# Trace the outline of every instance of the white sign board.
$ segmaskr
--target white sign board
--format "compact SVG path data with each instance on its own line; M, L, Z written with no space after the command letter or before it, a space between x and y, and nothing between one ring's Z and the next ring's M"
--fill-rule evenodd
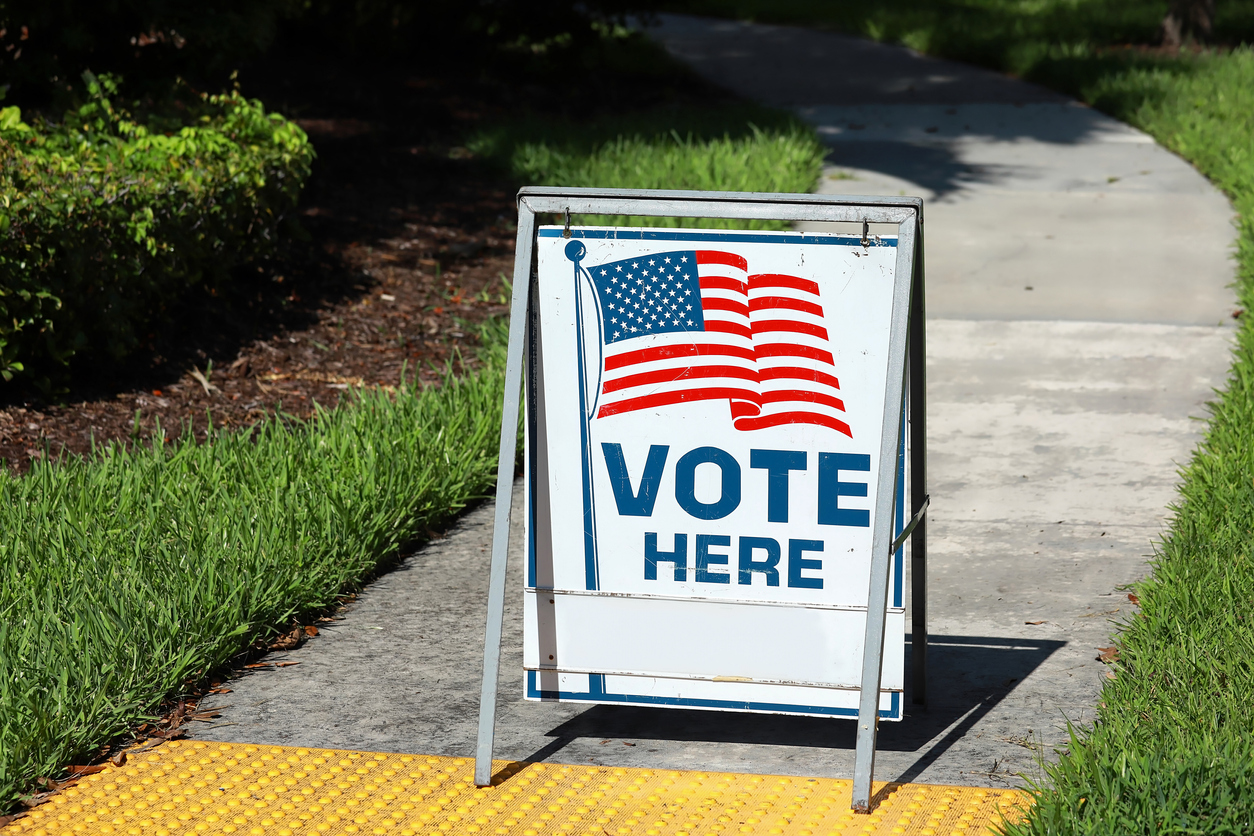
M526 698L852 717L858 716L876 495L894 486L876 481L888 380L897 239L789 232L726 232L622 228L539 227L535 243L537 279L530 315L524 657ZM904 670L903 548L892 555L879 718L901 719ZM894 532L904 525L905 441L900 447Z

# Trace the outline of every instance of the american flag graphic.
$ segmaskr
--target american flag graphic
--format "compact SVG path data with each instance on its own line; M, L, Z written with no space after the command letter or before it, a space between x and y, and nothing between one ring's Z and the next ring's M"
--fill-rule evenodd
M812 424L827 427L852 437L841 398L817 283L810 280L783 274L750 274L746 259L736 254L711 250L690 250L650 254L586 268L597 295L602 332L603 366L595 416L602 417L693 401L728 400L735 429L750 430L789 424Z

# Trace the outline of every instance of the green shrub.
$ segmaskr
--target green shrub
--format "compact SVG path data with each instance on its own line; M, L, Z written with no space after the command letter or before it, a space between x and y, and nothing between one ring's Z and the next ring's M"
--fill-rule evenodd
M142 123L111 102L118 89L111 79L86 76L90 99L58 124L25 124L15 106L0 110L0 373L6 381L18 373L46 381L62 374L73 355L88 349L100 360L118 361L132 352L163 308L195 284L213 286L227 278L234 265L270 249L309 172L314 152L300 128L236 93L194 96L177 118L153 117Z

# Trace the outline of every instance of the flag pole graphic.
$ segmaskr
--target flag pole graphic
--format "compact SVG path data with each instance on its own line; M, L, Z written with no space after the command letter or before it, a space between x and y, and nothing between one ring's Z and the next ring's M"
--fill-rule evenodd
M580 414L581 448L584 459L589 465L583 469L584 526L585 574L586 589L599 590L599 576L596 551L594 500L592 477L593 456L590 441L590 422L592 413L587 407L587 390L586 348L583 330L584 320L582 297L581 276L584 272L580 263L587 254L586 244L578 240L571 240L565 245L564 253L574 266L574 299L575 303L579 402ZM599 352L602 341L599 337L598 344ZM598 396L600 386L598 373ZM598 310L598 332L600 327Z

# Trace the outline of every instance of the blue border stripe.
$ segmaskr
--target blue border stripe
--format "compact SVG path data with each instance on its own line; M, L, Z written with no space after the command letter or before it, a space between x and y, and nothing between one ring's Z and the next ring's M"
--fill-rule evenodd
M668 697L606 693L604 674L589 675L589 692L539 691L535 671L527 671L526 692L529 699L576 700L637 705L733 709L763 712L785 712L856 718L858 709L850 709L777 703ZM690 241L861 246L861 238L854 236L818 235L794 232L764 233L671 231L650 228L617 228L613 229L571 229L571 237L592 240ZM902 548L894 556L895 606L902 607L904 557ZM891 692L890 709L878 711L881 719L901 719L901 692ZM904 489L895 497L897 508L897 534L904 528ZM543 238L563 237L563 229L549 227L537 230L537 236ZM585 441L582 453L585 477L591 471L588 446ZM904 436L899 451L899 477L904 484ZM896 238L881 238L875 246L897 247ZM592 510L585 491L584 512L587 517ZM584 396L582 378L580 389L581 402ZM592 559L595 568L595 546Z
M593 229L571 229L571 237L589 240L691 241L709 241L755 243L772 243L853 246L861 246L861 239L856 236L846 236L793 232L766 233L671 231L647 228ZM538 230L537 235L542 238L555 238L564 236L564 229L546 227ZM872 246L897 247L896 237L883 237Z
M528 539L527 546L528 550L527 567L527 588L532 589L536 587L537 566L536 561L536 544L537 510L534 498L535 487L534 474L530 476L528 511L529 517Z
M899 536L905 527L906 505L905 486L906 466L906 434L905 411L903 406L901 438L898 451L897 492L895 498L895 514L894 539ZM893 594L894 607L902 607L904 590L904 544L893 554L894 596Z
M527 698L532 699L561 700L578 700L653 706L735 709L762 712L783 712L815 714L856 719L858 712L856 708L852 709L777 703L669 697L606 693L604 686L605 675L590 675L590 691L585 692L538 690L537 685L537 671L527 671ZM881 719L899 719L901 715L901 692L891 692L890 709L878 711Z

